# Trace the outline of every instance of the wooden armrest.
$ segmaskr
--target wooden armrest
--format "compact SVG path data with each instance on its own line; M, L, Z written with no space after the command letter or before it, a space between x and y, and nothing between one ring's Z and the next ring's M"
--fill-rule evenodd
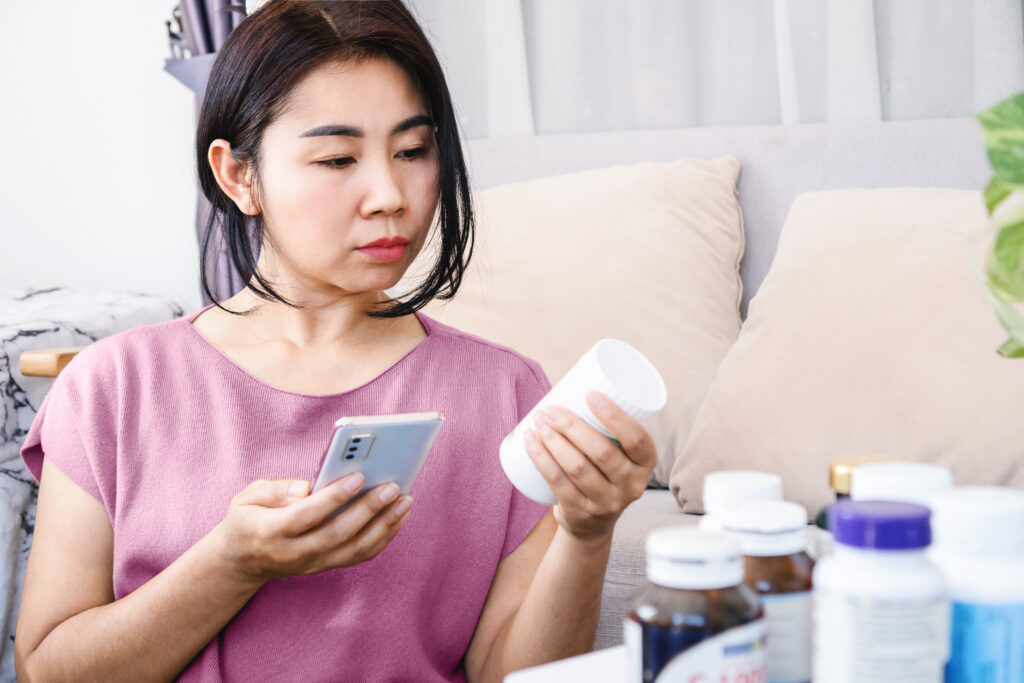
M40 377L56 377L66 366L85 346L68 347L28 351L21 354L19 358L19 369L22 375Z

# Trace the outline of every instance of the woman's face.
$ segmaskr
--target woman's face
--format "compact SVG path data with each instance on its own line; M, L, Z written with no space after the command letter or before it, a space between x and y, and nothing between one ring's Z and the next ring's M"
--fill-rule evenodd
M358 62L326 65L314 71L293 90L286 113L264 130L259 187L266 237L263 248L272 250L272 275L279 282L283 276L300 289L327 294L379 291L395 285L423 246L433 219L439 195L439 155L426 105L410 78L398 65L386 59L369 59Z

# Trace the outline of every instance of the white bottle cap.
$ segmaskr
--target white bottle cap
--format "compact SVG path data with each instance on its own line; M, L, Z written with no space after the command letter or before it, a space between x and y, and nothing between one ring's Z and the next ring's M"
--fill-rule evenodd
M666 587L695 590L719 589L738 585L743 582L744 574L742 555L739 542L725 534L701 531L688 526L672 526L651 531L646 538L646 550L647 554L646 575L651 582Z
M957 487L937 493L931 498L933 541L936 552L987 558L1024 558L1024 491L1009 488L989 486L972 486L968 487Z
M705 476L703 486L703 506L705 515L716 515L721 514L740 504L760 500L783 500L783 489L781 477L775 474L763 472L742 470L715 471Z
M875 500L913 503L928 506L930 498L937 492L951 488L953 484L953 473L947 468L932 464L908 462L882 462L862 464L851 472L851 499L856 500Z
M757 501L735 507L724 514L723 526L725 530L739 540L744 556L775 557L802 552L806 546L806 535L808 516L805 508L795 503L783 501Z
M614 339L602 339L586 354L579 361L580 373L572 377L577 383L579 391L583 394L590 390L595 390L606 395L617 406L639 422L643 423L664 407L667 401L667 387L654 365L639 351L625 342ZM595 422L600 422L591 415Z
M525 449L524 439L526 430L534 427L534 414L549 405L562 406L607 437L613 436L590 410L586 397L589 391L594 390L604 394L617 406L639 422L643 423L664 407L667 400L667 390L663 380L651 362L640 352L625 342L613 339L604 339L599 341L580 358L577 362L523 419L501 444L499 454L501 464L509 480L526 496L543 505L554 505L556 500L547 482L533 464Z

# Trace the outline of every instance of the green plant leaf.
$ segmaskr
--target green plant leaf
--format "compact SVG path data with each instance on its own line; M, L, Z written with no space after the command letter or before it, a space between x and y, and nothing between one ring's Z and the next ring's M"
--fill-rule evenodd
M996 311L998 317L1005 330L1009 333L1010 337L998 350L1001 355L1010 358L1024 357L1024 316L1014 308L1011 302L1007 301L988 279L983 279L983 284Z
M999 103L975 116L982 126L989 159L997 177L1004 183L1011 186L1024 188L1024 92Z
M999 347L998 352L1003 356L1007 358L1024 358L1024 344L1010 337L1003 345Z
M1002 293L1001 298L1008 300L1024 301L1024 210L1018 210L997 223L998 232L986 265L986 276L995 289Z
M995 208L1012 192L1013 188L1001 181L997 176L993 176L988 185L984 191L984 198L988 211L990 215L994 212Z

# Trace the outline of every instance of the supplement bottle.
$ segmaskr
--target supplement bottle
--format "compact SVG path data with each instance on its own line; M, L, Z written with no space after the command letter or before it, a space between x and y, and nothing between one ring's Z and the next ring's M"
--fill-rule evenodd
M621 446L603 423L591 412L586 397L589 391L595 390L605 395L620 409L642 424L666 406L667 390L663 380L654 365L638 350L625 342L614 339L602 339L589 349L529 412L502 442L499 448L499 461L510 482L522 493L536 502L546 506L556 505L557 501L548 483L534 465L526 451L525 435L533 426L537 413L552 405L561 406L617 444Z
M880 457L867 456L845 458L832 461L829 468L829 486L834 493L836 502L850 498L851 478L852 471L857 467L868 463L885 462L891 459ZM830 554L832 550L832 534L828 525L828 505L819 511L814 520L814 526L809 529L808 552L813 559L818 560Z
M953 474L948 468L932 464L894 461L890 462L869 463L858 467L851 473L850 492L852 500L882 500L906 502L929 506L929 500L935 493L953 488Z
M698 523L699 529L707 531L722 531L722 515L730 509L744 503L762 500L774 500L781 501L783 497L782 478L775 474L757 471L735 470L729 470L710 473L704 477L702 498L704 515Z
M803 507L795 503L779 501L764 501L742 505L725 514L725 531L739 540L745 560L745 583L756 591L761 597L765 614L767 679L771 683L810 682L812 673L811 644L812 599L811 595L813 562L804 551L807 514Z
M847 501L834 504L830 510L830 524L834 532L835 552L818 563L813 572L814 625L813 630L814 682L819 683L942 683L945 664L949 657L949 609L943 576L924 554L931 540L928 508L916 504L881 501Z
M1024 491L998 487L957 487L935 495L931 500L935 541L929 556L946 577L952 605L951 657L946 669L946 682L951 683L1018 683L1024 680Z
M624 637L627 656L628 680L634 683L689 681L765 681L763 613L757 596L743 581L743 564L738 541L723 534L701 531L686 527L668 527L650 532L646 540L647 557L646 572L649 582L639 588L632 601L624 625Z

